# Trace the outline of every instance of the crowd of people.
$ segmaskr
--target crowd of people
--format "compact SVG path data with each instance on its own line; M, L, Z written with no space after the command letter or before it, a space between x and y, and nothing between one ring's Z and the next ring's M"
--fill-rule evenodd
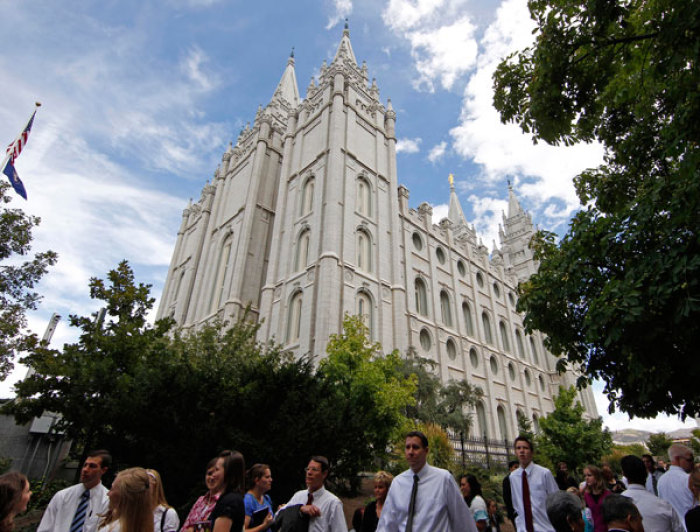
M296 492L287 503L275 507L269 495L273 480L270 466L258 463L247 469L241 452L224 450L208 462L205 475L206 492L196 500L181 527L177 512L168 504L160 475L156 470L134 467L118 472L109 490L102 485L102 478L112 464L109 452L102 450L89 453L81 469L79 483L56 493L44 512L37 532L263 532L269 530L288 532L348 532L341 500L324 487L331 467L324 456L312 456L305 469L305 489ZM619 481L609 466L586 465L580 485L571 475L565 462L558 463L556 475L534 462L534 447L530 439L520 435L513 444L517 460L509 464L510 471L503 481L503 497L508 515L517 532L605 532L609 531L650 532L700 532L700 467L696 467L691 449L676 443L668 449L669 469L659 468L651 455L622 457L621 468L624 476ZM502 522L496 500L484 498L480 483L474 475L462 475L457 483L451 472L428 464L429 442L424 434L415 430L406 435L404 452L409 469L395 477L383 470L374 475L374 499L354 514L351 525L356 532L500 532ZM26 510L31 494L29 481L22 473L12 472L0 476L0 532L13 531L15 516Z

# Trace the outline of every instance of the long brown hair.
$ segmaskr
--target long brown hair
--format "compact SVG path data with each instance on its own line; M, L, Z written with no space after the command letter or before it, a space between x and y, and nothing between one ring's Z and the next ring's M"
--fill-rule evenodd
M17 472L10 472L0 476L0 532L8 532L14 530L14 522L15 510L25 488L28 484L27 477L21 473Z
M149 488L150 483L148 474L145 469L138 467L133 467L120 472L115 479L112 489L118 491L118 501L115 506L110 498L109 510L101 522L100 527L119 519L121 532L154 532L153 513Z
M607 488L603 475L602 470L598 467L594 465L587 465L584 469L584 474L587 468L594 477L594 483L591 487L587 482L584 491L590 493L598 495L604 492Z

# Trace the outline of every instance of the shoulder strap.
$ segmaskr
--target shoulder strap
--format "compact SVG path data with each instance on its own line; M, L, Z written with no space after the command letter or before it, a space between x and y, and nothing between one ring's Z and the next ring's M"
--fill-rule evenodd
M161 532L163 532L166 515L169 510L170 509L166 507L165 510L162 515L161 519L160 528Z

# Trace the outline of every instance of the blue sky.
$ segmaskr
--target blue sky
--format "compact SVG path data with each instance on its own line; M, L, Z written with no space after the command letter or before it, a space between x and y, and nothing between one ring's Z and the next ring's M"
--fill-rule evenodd
M449 196L448 173L453 173L465 214L490 249L507 203L508 179L536 224L561 234L578 205L571 177L602 160L602 149L596 145L557 148L533 143L514 125L503 126L491 106L491 72L501 57L530 43L532 26L524 0L313 0L244 2L236 0L70 0L66 2L37 0L5 4L0 24L4 52L0 58L0 138L10 142L24 125L37 99L42 102L29 143L16 165L30 199L12 201L43 220L35 235L35 248L57 250L60 260L39 287L45 297L40 310L30 317L30 327L41 334L51 313L88 314L98 308L86 295L89 277L102 277L124 257L133 265L138 280L152 284L154 296L160 297L183 208L212 176L228 143L254 118L257 106L269 102L293 48L301 97L324 59L332 60L347 16L356 59L367 62L370 78L376 78L382 100L390 98L397 113L398 181L409 188L411 207L426 201L433 205L436 221L446 215ZM632 421L633 426L655 430L680 426L678 420ZM607 417L605 400L597 393L599 409L612 429L628 424L625 416ZM74 338L64 319L53 338L56 345Z

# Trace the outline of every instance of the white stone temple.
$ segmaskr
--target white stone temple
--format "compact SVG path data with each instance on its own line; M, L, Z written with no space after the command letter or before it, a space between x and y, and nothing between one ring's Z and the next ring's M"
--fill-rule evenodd
M500 234L501 246L490 254L465 218L452 182L448 217L434 226L431 205L422 202L417 210L409 207L409 191L397 181L395 115L390 100L380 101L376 81L369 79L366 65L357 63L346 26L332 63L322 63L318 80L312 79L301 100L292 56L268 105L258 109L253 126L247 126L225 153L212 183L204 186L200 199L185 208L157 317L172 316L182 328L195 327L214 318L235 319L249 303L261 324L259 340L273 339L298 355L324 356L329 335L340 332L345 313L363 315L373 340L381 342L385 352L411 350L435 361L442 380L463 379L482 388L485 396L475 411L473 434L504 440L516 436L518 411L534 422L551 411L558 386L573 384L574 376L555 372L556 358L545 350L540 333L525 335L522 316L516 312L516 285L538 268L527 245L534 231L530 215L522 210L511 188ZM580 393L580 400L590 416L598 416L590 388Z

